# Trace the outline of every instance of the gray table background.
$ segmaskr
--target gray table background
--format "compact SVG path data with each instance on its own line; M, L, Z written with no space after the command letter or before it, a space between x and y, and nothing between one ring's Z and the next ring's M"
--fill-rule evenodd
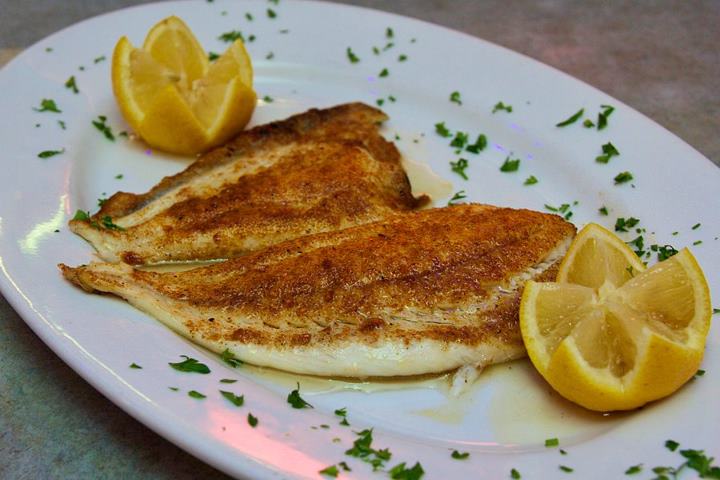
M345 3L367 6L440 24L513 49L553 66L604 91L657 121L720 166L720 1L639 1L487 0L344 0ZM88 385L42 343L0 295L0 479L102 478L169 479L228 478L147 429ZM146 3L138 0L0 0L0 65L45 36L85 18L125 6Z

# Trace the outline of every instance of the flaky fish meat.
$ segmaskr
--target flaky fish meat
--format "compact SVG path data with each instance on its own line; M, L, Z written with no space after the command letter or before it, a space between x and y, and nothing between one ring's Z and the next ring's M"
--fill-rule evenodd
M411 375L446 371L464 365L484 366L524 356L518 321L518 305L526 280L553 280L559 263L575 233L575 227L558 216L533 211L469 204L394 215L378 222L286 241L254 253L213 265L175 273L146 272L126 264L93 263L75 268L59 265L66 278L90 292L106 292L120 296L189 339L218 353L227 349L245 362L305 374L358 377Z
M231 258L303 235L340 229L378 220L390 214L416 209L428 202L428 197L414 198L397 149L379 134L379 125L388 118L379 110L360 103L353 103L322 110L313 109L285 120L259 126L244 132L227 144L200 157L184 171L166 178L145 194L117 193L108 199L93 217L71 220L70 228L93 245L102 259L112 262L121 261L136 265L166 262Z

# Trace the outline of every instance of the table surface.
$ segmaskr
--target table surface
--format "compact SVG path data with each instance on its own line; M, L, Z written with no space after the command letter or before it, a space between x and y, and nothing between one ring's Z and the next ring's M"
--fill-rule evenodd
M459 30L525 54L591 84L657 121L720 166L720 96L717 92L720 75L720 1L615 2L558 0L393 0L343 0L350 3L410 16ZM171 444L116 407L71 370L37 338L0 295L0 479L100 478L169 479L223 478L227 477ZM53 32L86 18L125 6L146 3L138 0L25 0L0 0L0 66L30 45Z

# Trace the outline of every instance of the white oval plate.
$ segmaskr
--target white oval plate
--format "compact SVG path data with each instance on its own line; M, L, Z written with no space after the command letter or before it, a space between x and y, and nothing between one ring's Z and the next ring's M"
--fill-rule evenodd
M373 104L381 97L391 119L384 131L408 157L428 164L472 201L538 209L569 204L577 225L593 220L613 227L616 217L638 217L647 244L693 245L714 292L720 283L720 195L720 170L679 139L620 102L547 66L484 41L422 22L369 10L318 2L224 2L163 3L122 10L77 24L32 46L0 72L0 106L4 127L0 131L2 186L0 193L0 260L2 292L33 330L65 361L97 389L141 422L205 461L235 476L317 478L319 469L345 460L353 470L340 476L359 478L374 476L370 466L344 454L357 436L353 431L374 427L375 448L389 447L393 455L387 466L420 461L429 478L507 478L514 467L526 478L560 477L559 464L571 466L581 478L620 477L630 465L679 465L682 457L663 448L666 437L720 458L716 434L720 425L720 361L718 328L711 330L704 366L708 373L670 398L633 413L606 417L583 411L555 396L525 360L490 369L465 396L452 400L442 391L419 386L368 393L347 390L313 394L310 381L298 377L315 409L293 410L286 402L289 382L269 379L246 367L234 370L118 299L86 294L62 280L55 265L60 261L74 266L92 259L91 247L68 231L66 223L76 209L95 210L97 199L118 190L141 192L189 162L148 150L139 143L120 138L110 143L90 123L102 114L116 133L126 128L114 103L109 76L109 61L115 41L123 34L140 45L148 28L172 13L186 20L208 51L222 52L219 34L236 29L256 38L247 45L255 61L257 92L274 100L260 102L253 121L254 125L309 109L357 100ZM433 126L443 120L451 130L488 135L489 148L478 155L463 153L470 163L467 181L451 171L449 161L459 158ZM604 103L616 107L605 130L583 128L580 122L560 129L554 125L583 107L593 121ZM210 375L184 374L167 367L185 353L211 366ZM237 409L219 395L219 389L245 394L245 406ZM608 141L621 152L604 165L594 161ZM32 111L44 97L56 100L62 114ZM498 169L508 155L521 160L519 172L503 173ZM340 426L333 410L346 406L352 429ZM566 455L544 447L544 438L558 437ZM615 186L613 179L621 171L632 171L634 181ZM498 100L513 106L513 112L491 112ZM40 151L65 149L64 153L47 159L37 158ZM80 93L74 94L63 85L74 74ZM249 411L259 418L258 428L250 428L245 419ZM453 449L471 453L465 461L450 458ZM208 395L204 401L186 396L191 388ZM345 52L349 46L361 61L351 65ZM461 93L462 105L448 101L453 90ZM533 186L523 186L530 174L540 181ZM227 377L238 379L233 385L217 383ZM276 19L268 18L267 7L275 9ZM597 212L604 205L610 216ZM129 369L133 361L144 368Z

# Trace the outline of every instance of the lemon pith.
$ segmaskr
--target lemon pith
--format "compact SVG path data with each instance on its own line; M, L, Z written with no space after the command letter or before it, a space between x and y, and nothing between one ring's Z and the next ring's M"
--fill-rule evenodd
M557 282L539 283L530 281L526 284L520 308L521 332L530 358L540 374L564 397L589 409L603 411L632 409L673 393L695 374L701 362L712 311L708 286L702 271L689 250L685 249L669 259L648 269L621 240L604 228L591 224L578 234L560 268Z

